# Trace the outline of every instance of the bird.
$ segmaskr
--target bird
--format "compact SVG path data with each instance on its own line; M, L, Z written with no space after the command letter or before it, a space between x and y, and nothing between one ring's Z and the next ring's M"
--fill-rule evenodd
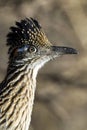
M50 42L45 34L45 33L40 24L36 19L32 18L25 18L21 20L16 22L15 21L15 25L10 27L10 31L7 35L7 39L8 53L9 56L8 61L8 65L6 74L4 79L0 84L0 130L29 130L29 128L31 120L33 106L34 102L36 86L36 80L37 74L40 68L47 62L53 59L62 55L71 54L78 54L77 50L71 47L61 46L55 46Z

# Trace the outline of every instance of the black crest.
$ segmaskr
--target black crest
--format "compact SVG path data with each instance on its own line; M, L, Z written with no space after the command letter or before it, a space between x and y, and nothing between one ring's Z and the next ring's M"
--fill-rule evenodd
M11 46L10 47L9 50L9 54L11 50L15 47L16 47L26 44L34 43L36 39L36 35L40 32L41 27L37 21L38 20L36 20L32 18L28 19L27 17L26 19L19 21L21 22L16 22L16 26L14 27L10 27L11 31L8 33L7 38L7 45Z

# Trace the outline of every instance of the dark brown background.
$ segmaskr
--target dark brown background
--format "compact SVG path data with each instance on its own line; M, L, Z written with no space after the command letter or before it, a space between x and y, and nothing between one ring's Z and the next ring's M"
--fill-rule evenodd
M43 27L50 41L55 45L63 45L73 47L79 50L79 55L67 56L62 57L50 62L44 66L44 68L40 70L37 80L37 86L35 102L33 112L31 124L31 130L87 130L87 1L85 0L24 0L26 1L20 0L14 0L16 1L8 0L9 1L5 0L2 1L0 0L0 81L2 81L6 73L7 64L8 60L7 59L8 55L7 54L6 39L6 35L8 32L10 26L15 24L14 23L14 22L23 18L28 17L33 17L38 19Z

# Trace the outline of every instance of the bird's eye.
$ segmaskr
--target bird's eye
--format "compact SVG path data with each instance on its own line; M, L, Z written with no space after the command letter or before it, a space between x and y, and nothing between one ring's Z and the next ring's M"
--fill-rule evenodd
M37 50L38 49L34 46L31 46L29 49L30 54L31 53L35 53Z

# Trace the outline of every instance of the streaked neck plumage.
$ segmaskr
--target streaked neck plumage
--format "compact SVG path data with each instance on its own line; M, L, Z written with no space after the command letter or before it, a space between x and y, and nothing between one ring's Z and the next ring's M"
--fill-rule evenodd
M2 89L1 93L3 93L3 91L5 91L3 96L6 97L7 93L9 96L7 97L9 97L8 101L6 103L6 109L4 105L4 111L2 112L5 114L6 120L6 128L8 129L13 128L13 130L15 130L16 127L18 129L16 130L20 130L22 127L22 130L28 130L30 123L31 119L31 115L33 106L35 92L36 86L36 78L38 71L44 64L46 62L49 60L44 57L41 59L42 58L34 59L29 63L30 62L25 62L24 64L14 63L9 64L6 78L5 79L3 83L3 85L5 81L5 85L4 89ZM15 125L10 123L10 119L9 121L11 114L12 116L11 118L14 118L16 120ZM11 112L9 108L8 112L9 114L4 113L6 111L7 107L12 106L12 110ZM17 119L15 115L17 115L18 119ZM16 112L16 107L18 107L17 110ZM4 104L4 101L3 102Z
M69 47L53 46L52 45L48 40L46 36L38 22L35 19L31 18L30 19L26 19L19 21L21 22L16 22L16 27L11 27L11 31L7 36L7 44L9 47L9 52L8 50L9 56L9 63L6 76L2 83L0 85L0 130L28 130L30 125L32 109L33 105L35 92L36 84L36 77L39 69L47 62L52 59L61 55L68 54L77 54L77 51L74 49Z

